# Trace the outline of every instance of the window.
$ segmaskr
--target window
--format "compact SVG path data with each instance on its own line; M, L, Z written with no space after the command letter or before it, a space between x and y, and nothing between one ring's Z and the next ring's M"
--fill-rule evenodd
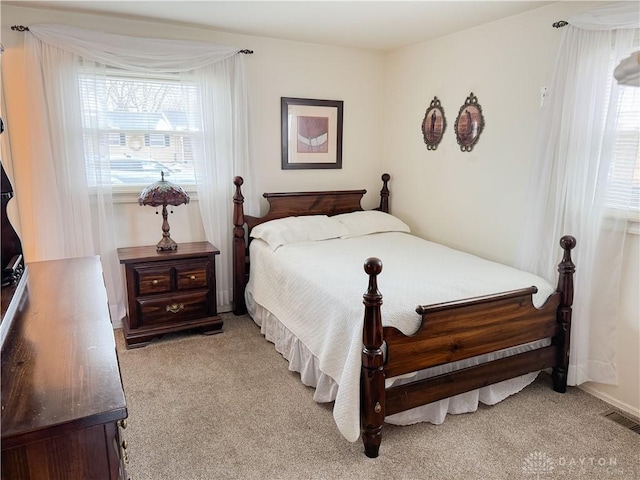
M170 147L170 135L149 134L145 136L145 146L158 147Z
M616 114L615 135L613 139L613 157L609 173L609 188L607 192L606 206L614 212L628 212L629 220L636 224L631 226L630 231L636 232L640 217L640 89L634 86L619 85L618 92L618 97L615 101Z
M88 183L94 185L99 165L105 165L105 151L109 161L111 185L117 190L137 190L161 178L160 171L164 172L166 179L183 187L195 185L194 166L194 145L200 145L201 126L198 111L189 106L199 105L198 87L194 84L186 84L171 76L133 75L110 68L102 81L90 80L90 75L80 77L80 88L83 105L83 123L85 127L85 153ZM96 141L89 126L97 124L100 138Z
M109 145L114 146L124 146L126 141L126 136L123 134L118 134L112 133L110 134L109 135Z
M617 103L618 113L614 143L614 156L610 173L611 182L607 202L608 206L625 210L630 209L638 212L640 208L640 153L638 147L640 140L640 88L628 86L621 86ZM628 198L628 189L631 189L631 205L627 205L624 199Z

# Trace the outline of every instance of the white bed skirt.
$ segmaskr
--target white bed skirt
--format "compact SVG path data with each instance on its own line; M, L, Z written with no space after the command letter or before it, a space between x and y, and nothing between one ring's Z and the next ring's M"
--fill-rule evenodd
M253 301L251 294L247 291L246 302L248 311L266 339L274 344L276 349L289 363L289 370L299 372L303 383L315 388L313 399L317 402L322 403L335 401L339 385L331 377L320 370L317 359L301 341L297 338L270 312ZM408 425L420 422L439 424L443 423L447 414L457 414L473 412L477 410L479 402L488 405L493 405L518 392L534 381L539 372L533 372L521 376L405 411L386 417L385 422L397 425ZM424 370L409 376L387 379L387 387L394 386L437 375L506 356L497 351L496 353L473 358ZM550 344L550 339L541 341L509 349L510 355L524 352Z

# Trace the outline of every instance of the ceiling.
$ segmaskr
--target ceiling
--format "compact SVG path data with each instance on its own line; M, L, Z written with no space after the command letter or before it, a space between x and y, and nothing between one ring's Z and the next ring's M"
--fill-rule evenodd
M428 40L534 9L555 2L545 1L372 1L267 1L202 1L35 1L23 0L2 2L11 5L42 7L112 15L205 27L227 32L296 41L370 49L386 51Z

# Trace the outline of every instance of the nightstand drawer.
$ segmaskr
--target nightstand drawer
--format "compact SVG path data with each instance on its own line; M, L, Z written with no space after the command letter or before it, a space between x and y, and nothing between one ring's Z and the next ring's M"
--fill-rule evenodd
M141 326L148 326L171 322L185 321L204 317L208 315L208 291L203 290L191 293L179 294L164 297L159 299L150 297L137 299L140 322Z
M199 261L197 262L190 262L176 265L177 290L185 290L199 288L207 288L208 284L208 269L211 267L208 262Z
M172 269L169 267L160 267L138 267L134 269L137 276L138 295L147 295L172 291L172 284L171 280L172 276Z

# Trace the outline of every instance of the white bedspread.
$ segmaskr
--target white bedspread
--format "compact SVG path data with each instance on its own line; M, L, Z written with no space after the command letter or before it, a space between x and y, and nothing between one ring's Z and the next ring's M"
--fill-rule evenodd
M338 384L333 413L338 429L348 441L356 441L360 433L359 402L359 385L361 361L363 314L362 296L369 281L363 269L365 259L374 255L383 261L383 269L378 278L378 287L383 296L382 316L384 325L393 325L406 334L413 334L419 325L420 316L415 313L415 306L438 303L534 286L539 287L533 303L539 308L555 288L542 278L433 243L405 233L390 232L351 238L289 244L272 251L263 241L254 240L251 245L251 274L247 289L247 299L258 304L279 320L282 324L313 356L319 370ZM496 355L476 357L443 367L449 370L493 359ZM516 382L515 393L536 377L531 375ZM415 421L408 418L404 423Z

